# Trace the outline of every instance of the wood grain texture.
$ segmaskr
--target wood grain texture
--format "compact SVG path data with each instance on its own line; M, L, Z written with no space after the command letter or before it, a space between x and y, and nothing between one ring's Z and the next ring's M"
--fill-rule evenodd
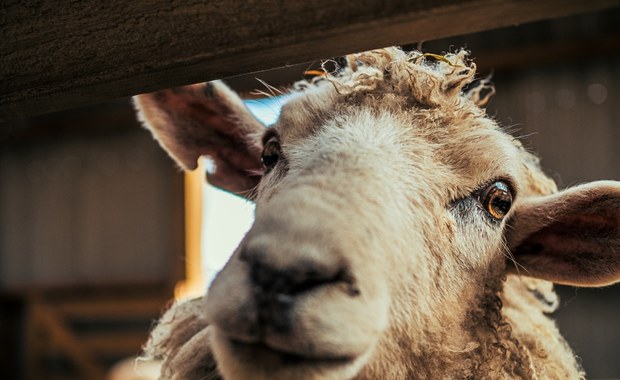
M468 1L446 0L358 0L354 2L334 2L330 0L229 0L195 1L145 0L132 2L87 0L81 1L9 0L0 5L0 60L0 119L27 116L155 90L376 48L444 37L620 5L620 0L472 0Z

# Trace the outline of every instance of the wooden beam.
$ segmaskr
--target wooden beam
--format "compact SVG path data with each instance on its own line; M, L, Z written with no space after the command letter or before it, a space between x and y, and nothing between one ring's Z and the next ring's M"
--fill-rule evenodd
M0 44L0 119L28 116L159 89L230 76L380 47L451 36L620 5L620 0L417 0L359 0L352 2L334 2L330 0L302 0L250 2L243 0L188 1L176 3L164 0L114 1L85 0L68 2L27 0L0 5L0 28L3 32Z

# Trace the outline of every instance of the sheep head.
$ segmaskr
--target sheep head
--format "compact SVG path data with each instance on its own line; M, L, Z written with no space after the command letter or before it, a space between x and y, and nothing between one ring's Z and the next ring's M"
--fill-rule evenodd
M484 113L481 87L469 88L476 69L463 52L437 57L391 48L350 56L348 66L313 83L302 83L286 103L276 124L266 129L248 113L237 96L219 81L135 97L141 119L172 157L184 168L193 169L198 156L209 155L215 164L208 177L213 184L253 199L257 205L255 223L209 290L200 312L207 329L192 339L194 346L213 352L218 369L225 378L290 379L392 378L405 376L436 377L440 368L451 377L469 377L476 371L471 361L456 361L463 353L479 352L481 331L489 325L489 299L498 296L509 273L581 286L607 285L620 280L620 184L611 181L588 184L558 192L553 181L544 175L534 157Z

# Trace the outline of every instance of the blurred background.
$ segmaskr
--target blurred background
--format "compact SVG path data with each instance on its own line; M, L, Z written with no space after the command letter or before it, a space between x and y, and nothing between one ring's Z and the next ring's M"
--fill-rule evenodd
M115 362L137 355L157 317L173 299L200 295L252 221L252 205L203 185L202 171L184 175L138 124L129 98L0 124L0 358L0 379L104 379ZM599 179L620 180L620 8L600 12L522 25L442 40L411 44L426 52L441 53L463 47L469 48L482 76L493 73L497 94L488 106L488 113L522 139L526 146L539 153L544 168L562 187ZM561 306L554 316L592 379L620 378L620 285L601 289L578 289L560 286ZM228 83L246 97L250 106L267 119L277 116L277 105L268 104L255 90L268 91L256 78L281 88L303 77L304 71L317 66L316 62L229 79Z

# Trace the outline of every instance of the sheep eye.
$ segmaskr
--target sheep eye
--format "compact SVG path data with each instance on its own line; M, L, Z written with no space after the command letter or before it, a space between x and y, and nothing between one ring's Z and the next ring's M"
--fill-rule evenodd
M480 193L479 200L481 204L488 214L494 219L498 221L502 220L510 210L513 202L513 195L508 185L502 181L496 181L489 186Z
M277 163L280 157L281 151L281 147L279 141L274 137L265 143L261 157L261 160L266 173L267 172L270 171Z

